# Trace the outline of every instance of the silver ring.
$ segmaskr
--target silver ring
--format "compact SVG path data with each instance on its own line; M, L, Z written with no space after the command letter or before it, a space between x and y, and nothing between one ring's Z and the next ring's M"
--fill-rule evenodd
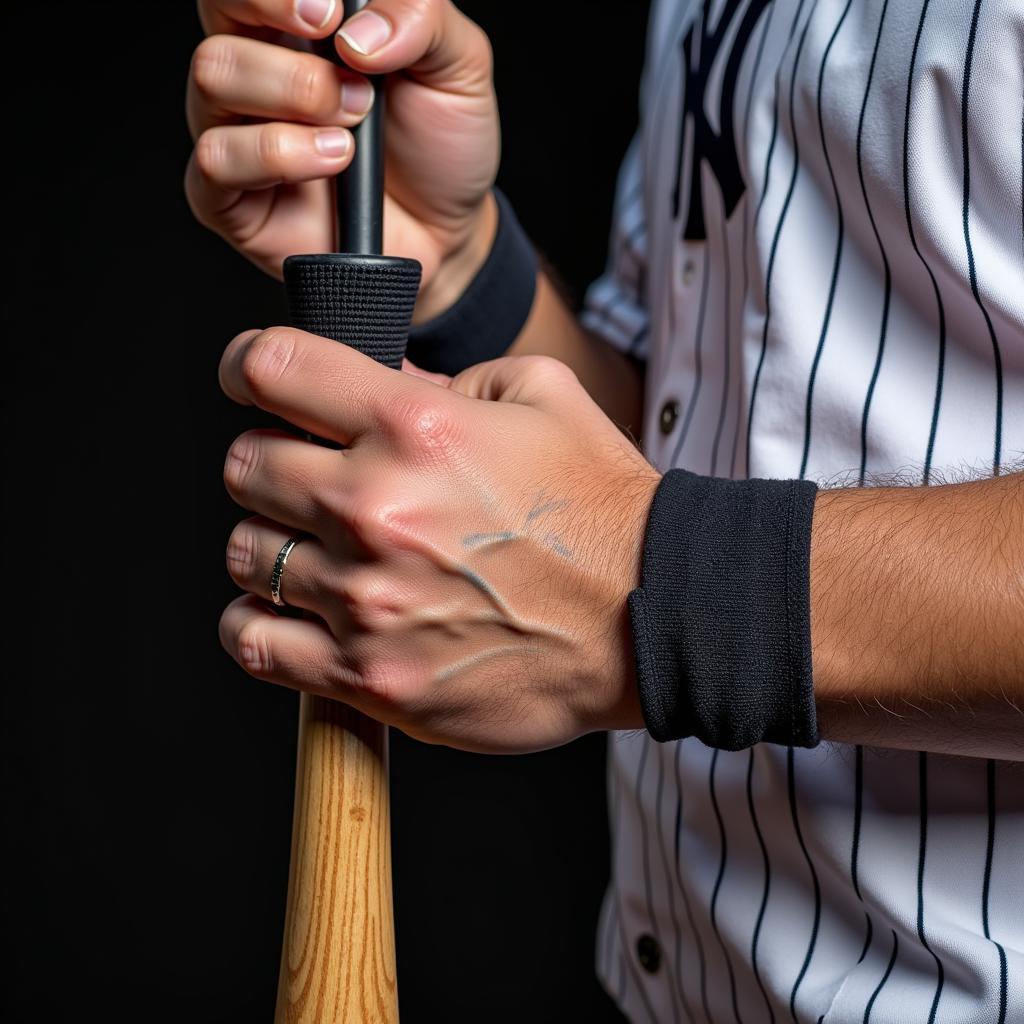
M283 606L287 603L281 598L280 591L284 568L289 555L294 546L303 538L300 536L291 538L286 542L278 554L271 574L270 585L272 599L275 605Z

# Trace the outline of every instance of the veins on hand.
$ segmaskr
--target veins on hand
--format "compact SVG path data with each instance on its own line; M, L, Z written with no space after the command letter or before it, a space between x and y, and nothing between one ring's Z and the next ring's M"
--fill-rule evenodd
M533 525L545 515L571 507L571 499L544 500L544 490L542 487L529 511L525 515L520 529L469 533L461 538L462 547L469 551L481 552L503 544L523 540L544 545L560 556L572 561L572 553L556 532L539 533ZM457 559L447 557L435 549L435 554L448 570L459 575L485 596L505 627L518 634L523 639L544 636L557 641L564 641L567 637L564 629L539 621L525 621L509 604L503 595L477 570ZM490 657L507 654L515 656L539 650L539 646L518 641L514 645L503 644L470 654L439 669L435 676L435 682L442 682Z
M526 515L519 531L509 530L494 532L481 532L468 534L462 538L463 547L474 550L527 537L536 537L534 533L527 532L526 528L536 520L551 512L560 511L571 506L572 502L568 498L544 501L545 488L542 488L536 498L532 509ZM539 538L541 542L562 557L573 561L572 551L563 542L557 533L549 532Z

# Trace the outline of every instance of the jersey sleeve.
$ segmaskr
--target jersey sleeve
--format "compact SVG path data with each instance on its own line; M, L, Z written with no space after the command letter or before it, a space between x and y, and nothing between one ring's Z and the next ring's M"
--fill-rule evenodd
M640 133L637 131L623 159L618 176L609 244L608 260L604 273L588 287L584 300L581 323L616 348L641 360L647 360L649 319L646 297L646 231Z

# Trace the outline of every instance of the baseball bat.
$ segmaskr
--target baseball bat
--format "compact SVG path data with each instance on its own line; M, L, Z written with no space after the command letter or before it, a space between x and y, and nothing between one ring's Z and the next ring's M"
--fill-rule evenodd
M387 729L344 704L304 693L300 697L298 748L290 867L275 1024L394 1024L399 1021L391 876ZM355 153L351 165L336 179L337 253L289 256L283 264L291 325L354 347L385 365L400 370L420 279L421 265L413 260L383 256L383 88L374 81L375 100L369 115L355 131ZM317 44L317 53L338 60L332 37ZM368 0L348 0L346 16L363 7Z

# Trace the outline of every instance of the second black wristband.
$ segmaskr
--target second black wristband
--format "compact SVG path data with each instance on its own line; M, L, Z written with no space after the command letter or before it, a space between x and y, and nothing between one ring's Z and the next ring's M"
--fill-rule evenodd
M628 595L641 708L650 735L658 742L693 736L713 747L735 751L763 741L811 748L818 742L811 659L810 612L810 542L816 484L799 480L733 480L702 476L674 468L663 475L649 510L642 555L641 584Z
M502 356L515 340L525 324L533 304L535 294L538 260L533 246L518 220L507 197L499 189L493 188L498 208L496 235L488 257L459 299L438 317L410 329L406 355L416 365L427 370L453 375L477 363Z

